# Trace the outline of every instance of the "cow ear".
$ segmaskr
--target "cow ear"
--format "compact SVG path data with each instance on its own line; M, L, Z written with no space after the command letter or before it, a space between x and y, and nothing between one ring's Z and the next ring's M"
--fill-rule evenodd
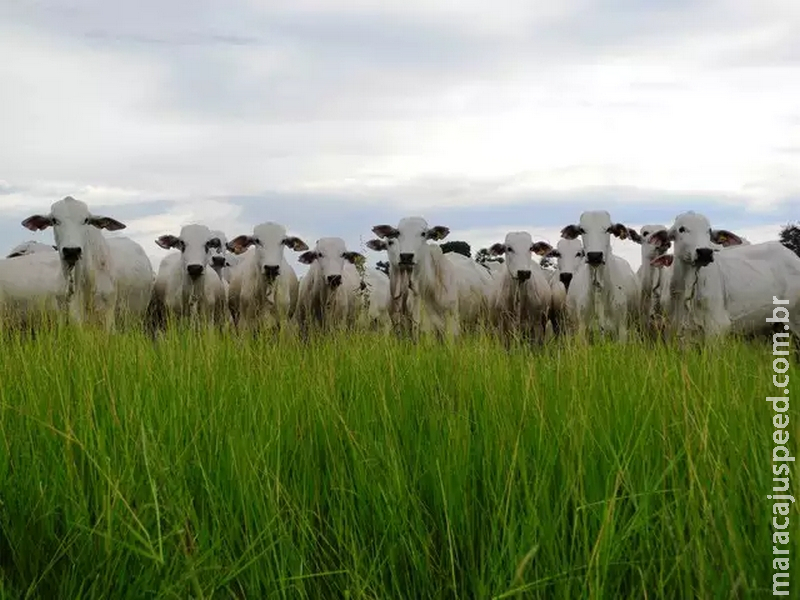
M426 233L426 239L433 241L439 241L445 238L450 232L449 227L437 225L428 229Z
M22 221L22 226L32 231L40 231L52 226L53 222L52 218L48 215L33 215Z
M489 254L493 256L501 256L506 253L506 248L505 244L499 243L494 243L489 249Z
M545 242L540 241L532 244L530 250L539 256L544 256L553 251L553 249L551 245Z
M743 240L738 235L726 230L712 230L711 235L711 241L724 247L734 246L743 244Z
M641 235L635 229L631 228L627 228L627 232L630 239L634 242L638 244L642 244L643 239Z
M163 235L156 239L155 242L158 246L164 249L171 249L178 245L180 241L179 238L173 235L167 235Z
M359 252L351 251L347 251L342 254L343 258L352 264L356 265L360 265L364 263L367 258Z
M670 254L664 254L654 258L650 262L651 265L657 267L668 267L672 265L674 260L674 255Z
M372 228L372 232L376 235L381 238L395 238L399 236L399 231L395 228L389 225L377 225Z
M664 230L659 230L654 233L648 238L647 243L654 245L663 246L668 246L671 240L670 233Z
M286 246L297 252L307 251L309 247L301 238L294 236L285 237L282 243Z
M126 225L119 221L110 217L100 216L90 216L87 221L87 223L99 229L105 229L109 231L115 231L125 229Z
M316 260L318 256L317 252L313 251L306 251L298 257L298 261L304 264L310 265L312 263Z
M570 240L575 239L581 234L581 228L577 225L572 224L566 226L562 229L560 233L562 238Z
M623 240L627 239L628 235L628 229L625 225L620 223L616 223L611 226L607 229L607 232L610 233Z
M227 243L226 248L235 255L239 255L246 251L248 247L254 243L254 239L248 235L240 235L235 238Z
M366 246L370 249L376 251L383 251L388 248L388 244L383 240L377 239L373 239L366 242Z

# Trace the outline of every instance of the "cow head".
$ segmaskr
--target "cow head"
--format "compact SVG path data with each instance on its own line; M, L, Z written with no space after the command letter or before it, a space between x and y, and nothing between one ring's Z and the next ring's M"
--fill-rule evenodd
M712 231L708 219L703 215L692 211L688 211L677 216L674 225L666 232L657 232L649 237L653 243L668 240L674 242L674 257L683 263L698 267L703 267L713 262L715 252L720 250L720 246L712 242Z
M444 239L449 233L449 228L442 226L429 227L425 219L418 217L409 217L401 220L397 228L387 225L380 225L373 227L372 231L382 239L393 239L397 245L398 268L409 270L413 268L428 241L438 241Z
M520 283L524 283L530 279L532 274L533 264L531 254L534 250L534 246L530 233L518 231L520 232L511 232L506 235L504 243L495 243L490 247L489 252L493 256L500 256L505 255L505 263L511 278Z
M632 240L641 245L641 259L643 265L652 264L653 259L663 255L669 250L671 244L666 227L659 224L651 224L642 226L639 234L632 230L628 233L636 233L636 236L631 235Z
M609 213L605 211L587 211L582 214L578 225L569 225L563 228L561 232L562 237L566 239L575 239L580 235L585 253L585 262L590 266L595 268L606 263L611 255L611 245L610 238L612 234L621 239L627 239L629 235L627 227L621 223L612 223Z
M556 258L560 281L564 284L565 288L568 289L574 274L579 265L583 263L584 259L584 255L583 246L581 240L577 238L568 239L564 238L559 240L555 249L551 249L544 255Z
M335 289L342 285L345 261L355 264L366 259L363 255L357 252L347 250L343 239L336 237L319 238L313 250L304 252L298 259L301 263L310 264L316 262L322 274L323 279L330 288Z
M217 238L205 225L193 224L184 226L181 230L179 236L169 235L162 235L155 241L158 246L165 249L175 249L181 252L181 260L184 272L191 280L196 281L205 273L205 267L211 261L211 257L217 252L222 245L221 239Z
M210 260L211 267L219 274L220 274L223 268L230 265L227 256L229 252L227 249L227 245L228 241L226 235L220 230L212 230L211 235L220 240L220 246L211 249Z
M23 221L22 225L32 231L44 230L49 227L53 227L55 243L63 265L68 269L72 269L85 254L87 246L90 227L115 231L126 228L124 224L110 217L97 216L90 213L86 204L69 196L52 204L50 213L46 215L32 215Z
M307 244L300 238L286 235L286 230L282 225L272 222L265 222L255 227L252 235L240 235L227 244L227 248L236 255L243 254L252 244L255 248L260 271L267 281L274 281L280 274L280 267L284 259L284 248L288 247L297 252L302 252L308 250Z

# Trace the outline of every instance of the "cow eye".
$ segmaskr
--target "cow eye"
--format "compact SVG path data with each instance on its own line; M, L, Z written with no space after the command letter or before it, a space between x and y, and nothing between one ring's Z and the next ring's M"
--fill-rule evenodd
M514 251L514 249L510 247L508 247L505 249L506 253L513 253Z
M88 225L90 220L88 217L86 219L85 217L84 224L87 225Z
M679 233L685 233L686 231L685 227L681 226L678 230Z
M185 251L186 247L186 244L181 240L180 240L176 243L176 247L182 252Z
M58 219L54 218L52 220L52 224L53 226L57 226L60 225L60 221Z

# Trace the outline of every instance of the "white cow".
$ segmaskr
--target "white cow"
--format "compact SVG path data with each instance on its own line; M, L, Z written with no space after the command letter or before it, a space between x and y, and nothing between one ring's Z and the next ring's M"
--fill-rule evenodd
M232 269L239 261L239 257L234 254L227 248L228 242L226 235L220 230L212 230L211 235L221 240L222 246L218 249L212 249L211 254L210 265L227 286L230 282Z
M456 285L458 297L458 312L462 327L472 330L478 330L489 322L491 301L495 283L495 276L490 270L479 264L471 258L455 252L444 253L444 258L451 262L455 271Z
M401 269L399 265L399 244L395 238L369 240L365 245L376 252L386 251L389 265L389 317L392 324L398 331L405 331L411 328L411 317L413 310L413 294L406 280L410 275L410 271Z
M392 241L392 250L388 253L390 258L390 281L393 300L392 307L393 322L411 326L415 331L423 333L434 331L440 336L456 337L460 332L457 278L453 263L444 257L440 247L427 242L443 240L449 233L449 228L442 226L429 227L425 219L418 217L407 217L400 220L397 228L387 225L377 225L371 230L387 242ZM396 265L391 263L393 256L397 261Z
M339 326L352 327L356 320L361 279L355 266L356 263L365 259L360 253L347 250L343 239L336 237L326 237L318 240L314 249L304 252L298 259L301 263L311 265L301 282L296 316L302 332L307 332L312 323L316 326L328 329Z
M649 224L641 227L639 232L629 228L630 239L641 245L641 264L637 272L640 289L640 320L646 331L651 335L656 335L663 331L666 307L669 301L670 282L672 275L672 260L667 254L671 244L666 227L659 224ZM720 229L711 231L711 241L727 249L751 244L744 238L729 231ZM654 261L661 256L666 256L662 261Z
M287 236L285 226L272 222L265 222L255 227L252 235L239 235L228 244L229 250L241 258L232 271L229 289L229 306L235 322L251 328L263 325L278 326L286 322L294 315L298 296L298 279L294 270L285 259L283 250L287 247L297 252L309 250L307 244L298 237ZM245 252L252 245L252 250Z
M789 301L788 309L791 319L787 325L794 335L800 335L800 257L778 242L740 245L723 250L711 240L719 239L706 217L693 211L679 214L670 230L657 232L650 237L653 243L674 242L674 255L662 254L651 261L656 264L672 264L673 271L667 308L669 332L673 336L685 333L696 333L709 338L732 332L751 335L771 332L773 325L765 320L773 315L773 297Z
M573 277L577 269L584 263L585 255L581 239L577 238L567 239L563 238L558 241L555 249L552 249L542 256L556 258L557 264L556 272L566 291L568 291Z
M565 271L561 271L557 265L555 269L543 269L551 290L551 298L548 318L554 335L559 336L563 333L567 324L567 306L566 302L568 285L571 280L575 264L579 264L583 256L582 245L579 240L570 240L560 239L559 244L569 256L565 258L560 257L562 252L543 241L535 242L532 246L533 252L541 257L547 256L557 258L559 263L563 263Z
M588 211L581 214L579 224L563 227L561 234L566 239L574 239L580 236L585 254L584 262L573 275L567 294L567 306L570 318L577 323L577 333L582 337L596 322L602 332L609 332L619 341L627 340L629 326L637 311L639 292L638 283L631 267L625 260L612 253L610 239L611 234L623 239L628 238L628 228L620 223L613 224L608 211Z
M494 256L505 256L506 271L497 277L493 290L492 301L493 320L505 337L515 332L524 339L536 342L543 342L552 299L551 285L543 269L531 259L534 246L529 232L518 231L507 233L504 243L494 243L488 251Z
M0 259L0 324L4 328L15 328L33 324L40 318L55 319L62 310L66 299L66 282L62 275L59 255L51 249L51 252L37 252L8 259Z
M359 322L367 328L379 330L386 330L391 324L389 313L391 302L389 277L383 272L375 268L365 267L361 276L359 295Z
M163 249L175 249L179 251L168 255L160 263L150 304L149 313L150 325L154 327L164 327L168 320L186 318L207 320L221 326L227 319L223 282L213 269L208 267L212 254L222 243L205 225L191 224L182 227L179 236L163 235L156 240L156 244Z
M639 232L631 228L627 231L630 239L641 246L641 264L636 273L640 291L639 306L638 310L640 323L645 333L651 336L657 336L663 331L665 306L669 296L669 284L672 274L672 267L664 262L654 263L654 259L665 254L669 250L670 242L666 238L656 234L660 232L666 233L666 227L659 224L648 224L641 227Z
M155 274L150 260L141 245L126 237L114 237L106 240L111 255L113 259L117 292L115 308L117 322L140 323L146 312L151 296L154 285Z
M488 270L493 279L502 275L506 271L506 267L503 262L490 260L488 260L479 264Z
M23 226L33 231L43 230L52 226L57 249L60 256L62 273L67 283L67 300L71 316L79 322L88 319L103 323L108 330L113 329L117 296L117 274L114 260L107 241L99 229L114 231L125 228L124 224L110 217L92 215L85 203L68 196L51 206L51 212L46 215L33 215L22 222Z
M14 247L5 258L11 258L43 252L53 253L58 249L54 246L30 240L22 243Z

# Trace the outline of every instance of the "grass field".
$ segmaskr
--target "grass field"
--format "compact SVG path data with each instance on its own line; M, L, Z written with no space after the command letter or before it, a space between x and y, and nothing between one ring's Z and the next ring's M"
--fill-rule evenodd
M134 333L112 336L66 329L31 341L5 341L0 359L0 598L614 598L752 598L772 595L771 485L772 409L763 399L772 393L771 347L730 341L708 350L609 344L589 347L553 344L536 353L477 338L462 340L457 347L407 343L375 336L330 337L308 345L173 331L157 345ZM790 445L800 451L799 400L791 411ZM793 538L792 557L800 557L800 533ZM797 568L791 584L800 591Z

